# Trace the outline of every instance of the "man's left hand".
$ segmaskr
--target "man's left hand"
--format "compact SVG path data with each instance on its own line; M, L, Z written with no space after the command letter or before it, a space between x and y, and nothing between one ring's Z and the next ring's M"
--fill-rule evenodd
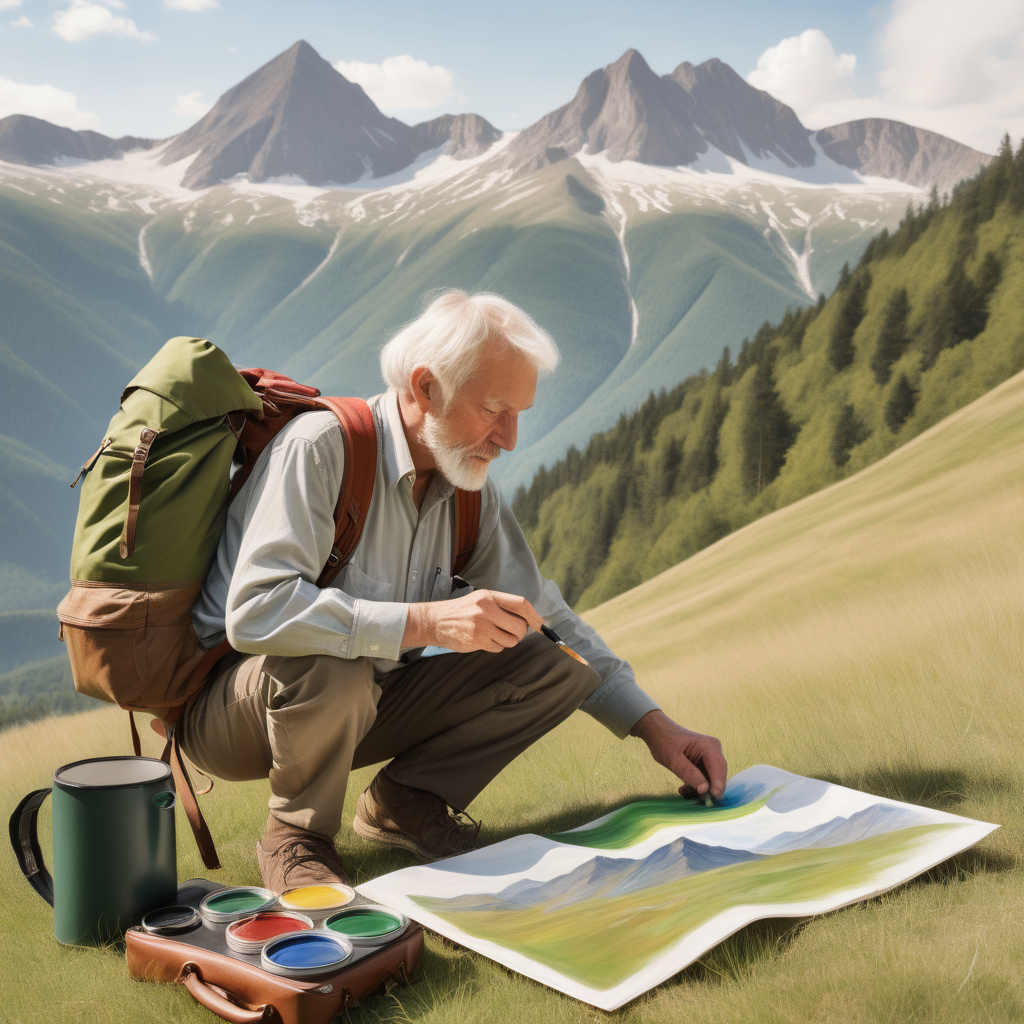
M720 799L725 791L727 768L720 741L713 737L695 732L678 725L659 709L645 714L634 726L630 733L644 740L655 760L682 780L683 784L678 790L682 796L703 796L709 791L714 800Z

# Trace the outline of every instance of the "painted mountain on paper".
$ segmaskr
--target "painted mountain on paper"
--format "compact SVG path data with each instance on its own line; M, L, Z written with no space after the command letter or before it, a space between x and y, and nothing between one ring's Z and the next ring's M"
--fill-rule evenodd
M400 870L359 886L360 893L399 909L442 934L554 988L606 1010L615 1009L674 974L743 925L762 917L797 916L826 912L892 888L983 838L997 826L865 794L760 765L738 774L727 786L725 801L746 812L728 818L679 797L681 823L668 824L615 856L599 847L568 847L547 837L523 836L434 865ZM668 798L649 809L635 803L629 817L666 815ZM597 822L575 832L597 832Z

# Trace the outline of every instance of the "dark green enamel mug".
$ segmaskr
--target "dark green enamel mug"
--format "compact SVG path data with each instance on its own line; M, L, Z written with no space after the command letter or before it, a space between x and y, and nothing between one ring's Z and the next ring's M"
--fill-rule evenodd
M24 798L10 819L10 837L21 868L36 891L54 907L54 932L60 942L79 945L96 945L115 939L150 910L176 902L177 878L174 811L175 795L170 767L158 759L128 756L86 759L56 769L52 788L53 874L48 873L37 838L37 814L50 789L37 790Z

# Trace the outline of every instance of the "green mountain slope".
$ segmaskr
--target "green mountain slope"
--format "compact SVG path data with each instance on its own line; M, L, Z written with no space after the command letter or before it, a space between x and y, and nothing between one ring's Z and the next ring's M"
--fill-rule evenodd
M713 373L702 373L647 401L637 413L537 477L517 492L514 506L544 570L579 607L589 607L636 585L749 521L853 473L880 458L1024 367L1024 144L1014 159L1008 145L988 170L958 189L948 205L938 201L908 216L895 234L882 233L828 301L782 319L775 328L766 324L741 349L734 365L726 353Z

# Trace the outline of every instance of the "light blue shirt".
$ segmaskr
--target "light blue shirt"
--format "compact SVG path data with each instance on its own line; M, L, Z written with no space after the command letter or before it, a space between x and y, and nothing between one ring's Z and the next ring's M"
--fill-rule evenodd
M411 493L416 474L400 417L395 391L370 399L378 432L378 461L373 496L358 546L331 586L320 589L314 584L334 546L334 511L344 470L343 434L333 412L310 412L297 417L278 433L259 458L250 477L231 506L214 561L193 614L197 633L206 647L227 638L235 649L244 653L295 656L320 654L346 658L369 657L384 671L398 666L400 657L420 654L401 647L409 603L449 599L454 487L437 472L418 511ZM555 582L543 578L517 521L493 481L488 478L481 495L481 518L476 550L461 576L476 588L506 592L527 598L547 624L596 669L603 681L581 708L623 738L638 719L659 706L637 686L631 667L609 650L597 633L567 607Z

